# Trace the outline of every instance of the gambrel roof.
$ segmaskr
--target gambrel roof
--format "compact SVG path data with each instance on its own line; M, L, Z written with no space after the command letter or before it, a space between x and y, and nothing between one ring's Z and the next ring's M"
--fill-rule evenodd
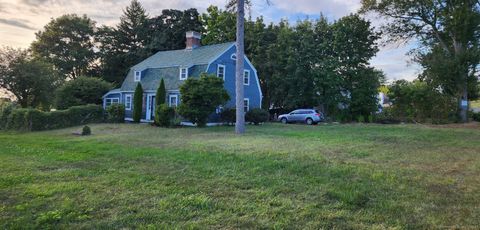
M234 42L230 42L226 43L203 46L193 49L187 49L167 51L160 51L146 59L140 63L132 67L132 69L139 71L149 68L181 67L190 67L194 65L202 65L207 64L220 55L226 50L235 44Z

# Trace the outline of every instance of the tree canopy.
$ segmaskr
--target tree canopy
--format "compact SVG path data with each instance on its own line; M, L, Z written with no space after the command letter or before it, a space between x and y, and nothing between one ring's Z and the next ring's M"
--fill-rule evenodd
M82 75L87 75L95 58L94 41L95 22L85 15L81 16L74 14L67 14L51 20L44 28L43 30L36 33L36 40L32 43L31 48L35 56L40 57L44 59L55 66L58 71L66 78L74 79Z
M480 4L477 0L441 0L437 1L429 0L414 1L396 0L362 0L362 12L373 12L387 19L387 23L383 24L383 31L390 35L391 40L405 40L416 39L424 46L417 50L417 59L425 69L421 79L441 88L447 93L457 98L459 102L463 100L468 100L472 94L471 90L476 88L477 82L477 67L480 62L479 48ZM462 121L467 121L467 107L460 106L458 111ZM472 97L477 97L475 92Z
M58 78L53 66L40 59L31 57L26 50L8 48L0 49L0 87L4 88L10 92L16 97L18 104L22 107L37 107L48 111L53 100L53 95L52 93L61 81Z

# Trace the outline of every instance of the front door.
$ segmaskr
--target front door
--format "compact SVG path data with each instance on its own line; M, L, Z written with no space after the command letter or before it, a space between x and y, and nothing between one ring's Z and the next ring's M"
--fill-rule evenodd
M149 120L154 120L155 112L155 95L148 95L147 100L147 104L146 119Z

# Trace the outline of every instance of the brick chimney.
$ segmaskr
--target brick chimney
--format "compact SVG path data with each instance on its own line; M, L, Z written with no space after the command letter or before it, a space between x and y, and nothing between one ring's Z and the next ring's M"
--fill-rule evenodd
M186 49L193 49L197 48L201 46L201 34L197 32L193 31L189 31L187 32L186 33Z

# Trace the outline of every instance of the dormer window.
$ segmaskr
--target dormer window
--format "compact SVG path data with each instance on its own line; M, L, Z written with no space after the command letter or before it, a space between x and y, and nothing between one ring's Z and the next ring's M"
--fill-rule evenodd
M188 68L180 68L180 77L179 75L180 80L186 80L188 77Z
M134 76L134 80L135 82L139 82L141 79L141 71L135 71Z
M236 53L232 54L230 58L233 60L234 60L238 59L236 58L236 54L234 54Z
M225 79L225 65L220 65L220 63L217 67L217 77L222 78L224 81Z

